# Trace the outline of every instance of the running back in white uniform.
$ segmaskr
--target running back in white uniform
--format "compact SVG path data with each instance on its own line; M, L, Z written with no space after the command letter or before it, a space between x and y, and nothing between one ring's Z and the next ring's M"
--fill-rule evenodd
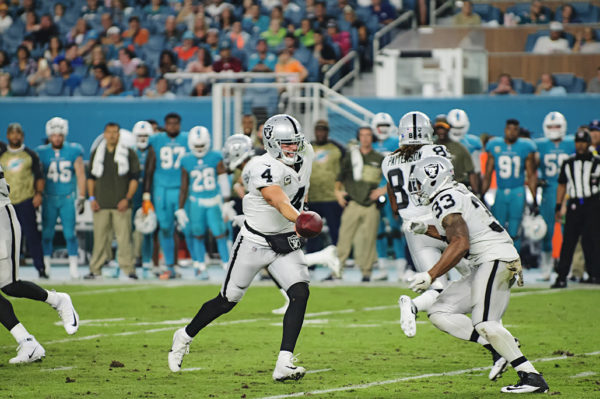
M19 266L18 262L21 243L21 228L15 211L9 199L9 186L4 177L4 172L0 166L0 288L12 283L18 279L18 272Z

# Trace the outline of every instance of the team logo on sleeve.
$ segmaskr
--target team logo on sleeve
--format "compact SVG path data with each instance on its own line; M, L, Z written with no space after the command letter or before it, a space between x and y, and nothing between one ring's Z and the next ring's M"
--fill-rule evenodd
M292 180L290 175L288 175L284 177L284 185L288 185L291 184Z
M439 164L430 164L424 167L425 174L431 179L434 179L438 176L439 172Z
M273 126L271 125L265 125L263 129L263 134L264 138L268 140L271 139L273 128Z

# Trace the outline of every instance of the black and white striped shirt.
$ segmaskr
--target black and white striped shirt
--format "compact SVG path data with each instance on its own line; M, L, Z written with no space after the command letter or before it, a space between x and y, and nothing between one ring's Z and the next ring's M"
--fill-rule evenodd
M594 197L598 197L600 190L599 186L600 182L600 157L594 156L591 152L584 154L575 154L564 161L561 167L561 171L558 180L558 184L567 184L567 193L571 199L588 199Z

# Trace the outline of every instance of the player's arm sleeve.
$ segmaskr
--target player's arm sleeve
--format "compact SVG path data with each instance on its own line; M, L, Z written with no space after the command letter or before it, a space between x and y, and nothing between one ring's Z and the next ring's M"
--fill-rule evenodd
M96 153L95 149L94 151L92 151L88 165L86 169L86 175L87 179L95 180L95 176L91 173L94 159Z
M274 160L269 164L262 162L257 162L249 173L249 185L259 189L270 186L275 185L283 186L282 181L282 173L281 169L274 166L273 162L280 162L276 160Z
M558 183L561 184L567 184L566 167L568 160L567 160L562 163L560 171L558 178Z
M343 183L346 179L349 173L352 173L351 168L351 162L350 157L348 152L343 158L341 162L340 171L337 177L336 181L341 182Z
M42 165L40 161L40 159L36 152L28 148L26 148L26 152L29 154L32 159L32 171L35 180L43 179L44 178Z
M129 150L128 156L129 162L129 171L128 176L130 180L138 180L140 175L140 165L138 157L134 150L130 149Z

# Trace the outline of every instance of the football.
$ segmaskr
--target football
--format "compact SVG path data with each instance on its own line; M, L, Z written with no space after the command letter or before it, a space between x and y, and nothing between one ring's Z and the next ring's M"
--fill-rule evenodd
M317 213L311 211L301 212L296 221L296 229L297 233L306 238L312 238L317 236L321 231L323 226L323 222L321 218Z

